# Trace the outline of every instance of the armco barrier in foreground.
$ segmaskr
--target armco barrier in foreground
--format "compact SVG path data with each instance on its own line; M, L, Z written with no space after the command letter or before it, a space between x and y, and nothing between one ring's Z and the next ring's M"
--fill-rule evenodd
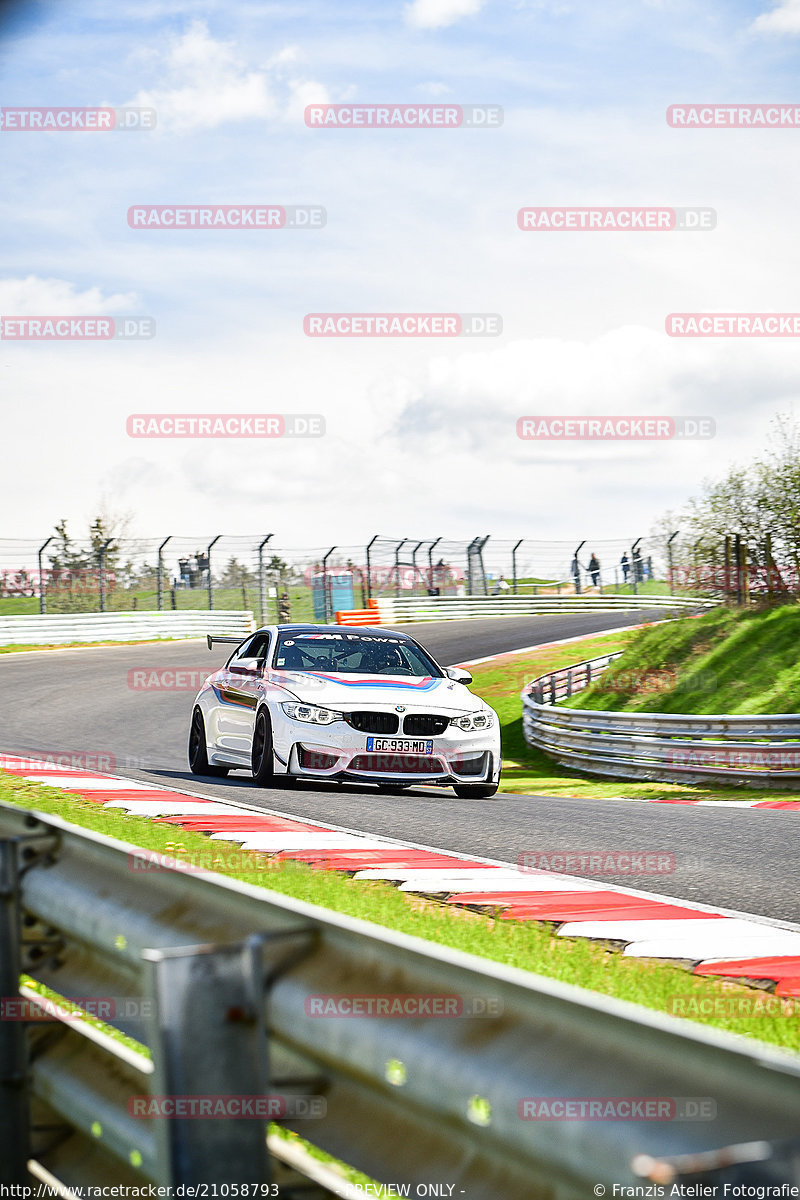
M252 611L239 610L169 610L150 612L121 612L0 616L0 645L44 645L74 642L117 641L135 641L153 639L203 637L207 632L245 636L255 628Z
M638 780L696 782L711 780L718 782L758 784L765 787L800 788L800 714L695 716L689 715L586 710L557 707L557 703L595 682L619 653L586 661L549 673L526 685L522 692L523 728L526 741L563 765L594 774Z
M372 598L367 609L336 612L336 623L350 625L389 625L406 622L537 615L551 613L577 613L638 610L663 610L666 616L714 606L717 601L683 597L642 595L603 595L588 596L418 597Z
M65 997L127 997L106 1021L146 1045L151 1057L82 1022L57 1016L54 1024L0 1020L0 1183L55 1180L76 1187L91 1185L265 1184L271 1177L263 1121L248 1119L140 1119L154 1097L281 1097L287 1111L281 1122L331 1154L412 1195L463 1195L473 1200L584 1200L599 1187L636 1184L638 1171L653 1179L659 1160L748 1143L747 1157L768 1160L777 1141L795 1136L800 1124L800 1058L390 931L240 883L167 870L131 871L133 847L3 803L0 808L0 994L5 1002L37 1001L20 970ZM493 999L489 1018L315 1018L309 998L343 993L359 997L380 994ZM750 1181L798 1182L778 1157L751 1170ZM579 1115L590 1098L627 1114L599 1120ZM548 1098L574 1102L566 1119L540 1119ZM714 1166L704 1177L709 1183L724 1178Z

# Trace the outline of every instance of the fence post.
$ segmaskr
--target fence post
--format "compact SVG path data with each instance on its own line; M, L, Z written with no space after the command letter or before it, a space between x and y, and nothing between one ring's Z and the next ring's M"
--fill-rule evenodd
M49 544L55 539L51 535L40 548L37 555L38 559L40 596L40 614L46 614L46 586L44 573L42 565L42 555Z
M572 567L572 571L576 595L581 594L580 565L578 558L579 552L585 544L585 538L578 546L574 553Z
M168 543L171 539L173 535L169 535L158 547L157 564L157 609L161 612L163 605L163 551Z
M372 597L371 560L371 549L373 545L378 539L380 535L374 535L366 547L366 559L367 579L366 583L367 593L367 598L369 601Z
M327 552L322 560L323 588L324 610L324 615L325 623L329 623L332 617L331 608L331 598L328 583L327 560L337 547L333 545Z
M27 1085L27 1051L26 1026L22 1020L0 1019L0 1182L5 1185L20 1184L29 1179L26 1165L29 1156L29 1119ZM21 922L19 840L9 837L0 840L0 996L4 1005L11 1003L18 996L21 970Z
M674 594L675 590L674 583L674 572L673 557L672 542L678 535L679 531L674 531L667 540L668 566L670 590L670 594Z
M512 549L512 566L513 588L513 594L518 595L517 576L516 554L517 550L522 543L524 539L519 539Z
M207 584L208 590L209 609L213 611L213 584L211 552L214 546L220 539L223 535L217 535L208 546L206 551L208 578Z
M107 538L98 551L99 573L99 604L101 613L105 612L105 565L107 549L113 541L113 538Z
M434 586L433 552L438 543L442 540L442 536L438 536L431 544L428 550L429 576L428 587L433 592Z
M259 596L260 624L264 625L266 619L267 609L266 580L263 561L263 552L264 548L274 534L269 534L263 539L258 548L258 562Z
M631 546L631 567L633 582L633 594L638 596L638 588L639 576L641 568L641 556L638 550L639 545L642 540L639 536Z
M418 551L423 544L425 539L421 539L416 545L412 553L412 569L413 573L412 590L412 594L416 590L417 582L417 574L416 555Z
M400 593L400 563L399 556L402 548L410 539L408 538L403 538L397 545L395 549L395 594L399 599Z

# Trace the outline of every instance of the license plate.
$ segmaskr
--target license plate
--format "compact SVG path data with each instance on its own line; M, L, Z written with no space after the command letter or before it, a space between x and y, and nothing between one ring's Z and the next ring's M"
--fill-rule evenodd
M402 753L421 755L428 755L433 753L433 740L419 740L375 737L367 737L367 750L375 752Z

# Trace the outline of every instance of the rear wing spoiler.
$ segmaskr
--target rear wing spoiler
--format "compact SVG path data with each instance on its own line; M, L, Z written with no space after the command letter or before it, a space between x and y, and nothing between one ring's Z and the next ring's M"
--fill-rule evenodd
M222 643L240 645L251 636L249 634L244 637L230 637L207 634L206 637L208 650L212 649L213 644L218 643Z

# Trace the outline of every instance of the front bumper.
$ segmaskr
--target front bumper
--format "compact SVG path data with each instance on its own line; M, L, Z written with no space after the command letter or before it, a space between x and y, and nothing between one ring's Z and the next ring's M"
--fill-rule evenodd
M431 753L379 752L368 750L368 735L355 730L345 723L336 722L330 726L317 726L288 721L274 731L276 753L290 775L307 778L350 779L371 782L454 784L495 782L499 779L501 762L499 727L469 733L449 727L444 735L419 740L433 743Z

